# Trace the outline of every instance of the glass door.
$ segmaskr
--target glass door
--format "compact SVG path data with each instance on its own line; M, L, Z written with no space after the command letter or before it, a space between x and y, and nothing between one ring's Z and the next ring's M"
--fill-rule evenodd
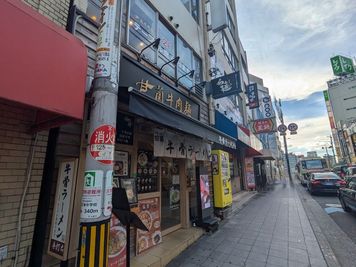
M181 224L180 189L180 185L179 164L178 160L167 158L163 158L161 161L161 186L162 190L161 197L161 229L165 230Z

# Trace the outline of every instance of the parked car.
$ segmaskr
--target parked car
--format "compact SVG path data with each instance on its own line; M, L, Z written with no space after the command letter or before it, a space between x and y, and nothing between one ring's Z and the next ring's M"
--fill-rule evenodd
M335 193L335 194L338 192L339 188L347 186L346 185L346 181L340 178L339 176L332 172L315 172L317 173L312 173L309 180L307 180L307 187L310 194L313 194L317 192L322 192Z
M356 177L352 177L346 186L347 187L341 188L340 188L338 196L343 209L347 212L354 211L356 211Z
M349 167L346 169L345 176L344 178L347 183L351 180L352 177L356 177L356 167L354 166L350 167Z
M333 172L342 178L344 178L345 174L346 176L346 171L348 167L348 165L338 165L333 168Z

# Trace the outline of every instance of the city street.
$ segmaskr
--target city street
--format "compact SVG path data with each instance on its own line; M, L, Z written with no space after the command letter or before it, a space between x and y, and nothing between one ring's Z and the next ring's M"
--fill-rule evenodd
M260 193L248 203L246 207L236 214L234 214L221 225L219 231L211 235L204 236L170 263L170 267L181 266L317 266L353 266L356 255L356 245L349 239L344 234L336 224L332 225L336 215L330 217L315 200L322 203L322 196L312 198L298 182L285 187L281 184L277 184L268 192ZM337 198L328 196L324 206L335 204ZM356 219L353 224L349 222L348 227L355 227ZM330 233L324 232L327 226ZM346 216L341 211L341 216Z
M312 197L336 223L348 236L348 237L352 239L355 244L356 242L356 213L352 212L351 213L345 212L343 210L337 195L331 194L317 194L312 196Z

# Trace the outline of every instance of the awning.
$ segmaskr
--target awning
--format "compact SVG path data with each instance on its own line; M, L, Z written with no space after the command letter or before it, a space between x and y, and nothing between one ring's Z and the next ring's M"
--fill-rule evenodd
M23 104L34 108L39 111L38 124L46 123L54 119L57 124L66 120L82 119L83 113L87 64L87 56L86 49L81 41L25 4L20 1L4 0L0 2L0 29L2 41L0 45L1 62L0 67L0 82L1 86L0 93L0 98Z
M262 154L262 153L256 150L250 146L248 146L245 144L241 142L241 144L245 145L246 147L246 156L251 157L261 156Z
M214 128L194 119L181 115L176 111L172 109L167 109L164 105L154 101L150 98L144 95L140 94L135 91L131 91L129 99L129 112L156 122L161 124L196 136L219 144L225 145L232 144L236 144L236 139L233 138L219 131Z
M262 154L260 155L254 156L255 158L259 158L265 160L275 160L275 159L271 150L269 149L263 149L258 152Z

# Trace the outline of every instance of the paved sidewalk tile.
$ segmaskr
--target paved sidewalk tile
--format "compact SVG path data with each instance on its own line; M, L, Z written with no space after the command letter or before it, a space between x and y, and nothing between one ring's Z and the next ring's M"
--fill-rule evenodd
M316 267L327 266L322 253L298 195L296 191L293 187L277 185L273 190L259 194L242 209L237 213L234 214L221 225L219 231L211 235L207 235L203 237L170 263L168 267L185 266L199 266L232 267L236 266L255 267L298 267L309 266Z

